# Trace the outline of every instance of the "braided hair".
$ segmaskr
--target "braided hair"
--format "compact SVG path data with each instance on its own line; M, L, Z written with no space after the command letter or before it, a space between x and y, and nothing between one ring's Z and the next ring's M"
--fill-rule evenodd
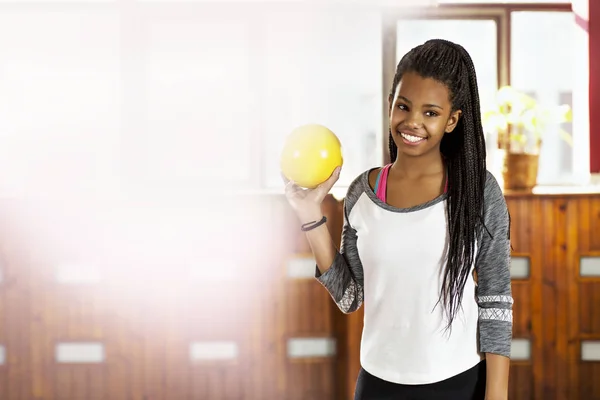
M447 208L449 235L450 240L440 296L444 303L449 322L446 328L450 328L461 304L465 285L474 261L475 245L478 231L483 225L483 201L486 176L486 152L484 136L481 120L480 105L475 69L471 57L463 47L445 40L434 39L412 49L401 59L397 67L390 95L391 100L404 73L413 72L424 78L431 78L443 84L449 89L452 112L461 109L462 113L456 127L452 133L443 136L440 147L448 172L448 195ZM396 160L398 151L390 130L389 147L391 162Z

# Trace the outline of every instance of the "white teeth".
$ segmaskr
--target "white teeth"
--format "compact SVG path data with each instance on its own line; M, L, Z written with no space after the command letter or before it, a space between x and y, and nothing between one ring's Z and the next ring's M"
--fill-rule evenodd
M401 133L401 136L408 141L411 142L415 143L420 141L423 140L424 140L424 138L410 135L403 133Z

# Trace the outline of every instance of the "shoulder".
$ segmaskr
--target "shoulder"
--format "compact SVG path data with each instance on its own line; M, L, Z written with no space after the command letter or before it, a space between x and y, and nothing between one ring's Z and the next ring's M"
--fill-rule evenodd
M496 178L490 171L486 171L486 176L484 188L484 203L486 210L492 204L499 202L504 204L504 195L502 190Z
M488 171L487 172L484 193L484 222L487 228L493 227L495 226L503 228L509 224L509 217L507 205L502 189L494 175Z
M375 174L375 179L380 168L370 168L357 176L351 183L348 188L344 201L348 214L356 203L362 194L367 190L371 190L371 175ZM374 180L373 185L374 187Z

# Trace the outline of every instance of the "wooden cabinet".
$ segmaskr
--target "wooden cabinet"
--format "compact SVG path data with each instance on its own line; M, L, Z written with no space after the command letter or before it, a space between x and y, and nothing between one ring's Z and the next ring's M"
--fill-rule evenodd
M303 234L283 195L219 199L220 211L179 210L170 217L152 209L133 224L138 228L110 238L92 232L98 228L83 213L75 218L86 223L86 237L60 251L39 229L24 230L25 218L5 218L0 246L0 398L10 400L126 400L230 400L337 400L352 399L359 363L363 309L349 315L342 314L314 277L314 264ZM576 195L527 195L506 193L512 217L514 337L510 400L600 400L600 194ZM55 280L55 267L76 253L83 261L88 255L101 256L104 280L95 284L65 284ZM99 364L59 363L55 356L57 342L101 344L105 355ZM342 202L328 196L323 206L335 241L339 243L342 223ZM200 275L190 279L188 266L200 264ZM52 215L65 226L72 222L65 216ZM59 225L47 230L56 235ZM70 238L76 237L81 230L75 229ZM129 251L125 260L123 242ZM142 235L143 230L159 233Z
M582 260L590 259L600 261L600 195L588 195L552 196L507 194L507 200L513 219L512 236L513 260L520 258L528 261L529 275L512 281L515 301L514 320L514 338L529 340L531 351L530 358L513 362L511 393L514 399L600 399L600 353L593 350L600 342L600 268L582 272Z

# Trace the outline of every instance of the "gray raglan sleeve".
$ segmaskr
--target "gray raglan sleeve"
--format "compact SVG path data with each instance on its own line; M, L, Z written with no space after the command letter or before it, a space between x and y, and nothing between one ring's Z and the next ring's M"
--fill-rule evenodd
M513 303L510 272L509 270L511 254L510 243L510 219L505 199L499 185L493 175L488 172L485 187L484 210L484 222L485 226L482 230L478 253L476 260L477 281L477 300L479 307L479 333L480 351L484 353L492 353L510 357L512 337L512 307Z
M343 212L343 226L340 249L336 253L334 260L331 266L322 275L317 266L315 275L316 279L322 284L329 293L341 311L346 314L351 313L359 309L362 304L364 295L363 288L364 284L363 269L359 256L357 246L357 232L350 224L348 218L353 207L363 191L359 176L350 186L344 199Z

